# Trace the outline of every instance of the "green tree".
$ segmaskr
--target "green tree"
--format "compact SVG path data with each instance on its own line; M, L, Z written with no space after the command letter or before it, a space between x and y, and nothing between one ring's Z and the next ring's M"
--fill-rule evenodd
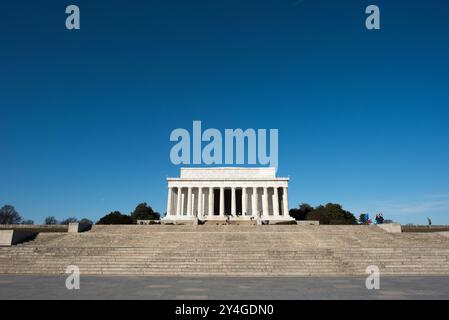
M339 204L329 203L325 206L328 211L330 218L330 224L357 224L357 220L355 216L350 212L346 210L344 210L342 206Z
M360 213L359 220L361 224L362 224L366 223L367 219L367 214L363 213L361 215Z
M22 221L22 217L20 215L15 209L12 205L6 205L1 208L0 209L0 224L18 224Z
M118 211L114 211L106 215L99 220L96 224L99 225L105 225L124 224L133 224L133 220L131 216L122 214Z
M298 208L296 208L290 209L289 214L292 217L296 220L306 220L307 214L314 210L314 208L310 205L306 203L301 203Z
M318 222L322 225L326 225L330 223L330 221L329 217L326 212L325 212L320 208L323 206L320 206L316 209L307 214L306 220L313 221L320 221Z
M160 214L154 211L151 207L146 204L148 203L140 203L131 214L131 216L135 224L138 220L157 220L160 218Z
M340 204L329 203L324 206L321 205L317 207L307 215L307 220L320 220L320 224L330 224L334 225L349 224L356 224L357 222L356 218L351 212L344 210Z

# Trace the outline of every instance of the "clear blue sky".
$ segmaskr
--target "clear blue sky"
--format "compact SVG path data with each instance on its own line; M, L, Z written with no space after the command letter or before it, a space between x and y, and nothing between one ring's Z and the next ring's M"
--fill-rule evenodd
M40 222L49 214L61 219L72 216L96 219L113 210L129 213L140 202L146 202L162 213L166 204L166 176L178 176L180 169L169 162L170 132L176 128L191 128L193 120L201 120L206 128L279 128L279 176L290 176L290 207L305 201L313 205L336 201L354 213L383 211L385 217L405 223L425 223L428 215L437 223L449 223L449 3L443 0L413 1L228 0L224 1L17 1L2 2L0 18L0 205L11 204L26 218ZM367 31L364 26L365 6L376 3L381 9L381 31ZM65 30L65 6L75 3L81 8L81 31Z

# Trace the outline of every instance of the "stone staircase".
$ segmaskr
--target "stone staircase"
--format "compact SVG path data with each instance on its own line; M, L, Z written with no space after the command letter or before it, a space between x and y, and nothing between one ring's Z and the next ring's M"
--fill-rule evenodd
M0 274L63 274L68 265L78 265L82 274L125 275L192 276L311 276L366 275L365 271L368 265L377 265L383 275L449 275L449 238L436 234L422 234L412 233L390 234L375 226L304 226L290 225L276 226L208 225L196 226L162 225L94 226L91 231L83 233L42 233L34 240L17 246L0 248Z

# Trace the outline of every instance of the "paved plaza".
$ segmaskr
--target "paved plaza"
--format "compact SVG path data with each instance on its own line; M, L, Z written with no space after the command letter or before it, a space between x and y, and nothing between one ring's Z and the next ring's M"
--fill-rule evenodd
M365 278L351 277L341 277L337 278L327 277L258 277L248 278L234 277L209 278L179 277L137 277L117 276L113 277L93 276L81 276L80 285L80 290L67 290L65 286L65 276L40 276L0 275L0 299L146 299L219 300L234 300L257 299L275 300L282 299L292 300L313 299L449 299L449 277L381 277L380 290L367 290L365 286Z

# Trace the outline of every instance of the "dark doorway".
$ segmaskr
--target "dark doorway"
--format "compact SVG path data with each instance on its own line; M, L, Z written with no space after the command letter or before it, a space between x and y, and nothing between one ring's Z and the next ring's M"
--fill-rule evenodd
M213 209L214 215L219 215L220 197L220 191L219 189L215 189L213 190L214 194L214 211Z
M236 189L236 214L238 215L242 215L242 189Z
M225 215L231 214L231 189L226 189L224 190L225 198Z

